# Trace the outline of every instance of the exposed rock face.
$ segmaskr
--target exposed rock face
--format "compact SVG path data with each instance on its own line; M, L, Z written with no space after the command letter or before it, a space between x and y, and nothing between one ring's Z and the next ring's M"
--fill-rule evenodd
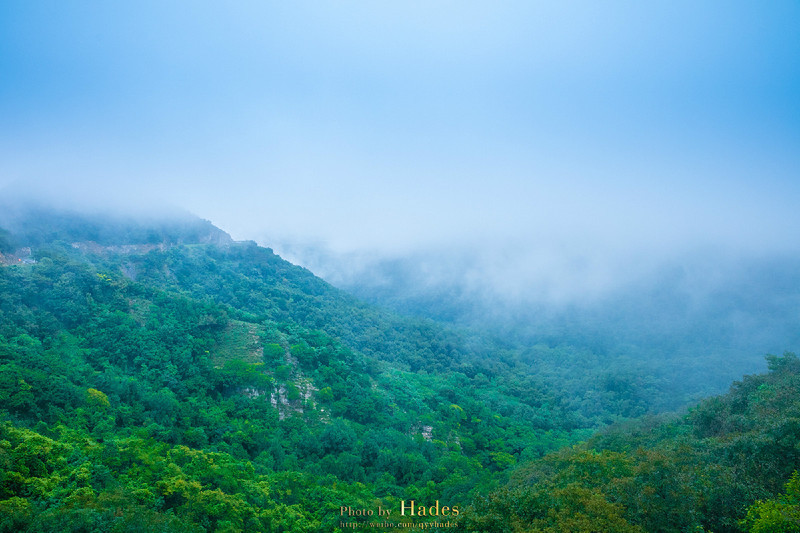
M31 247L23 247L12 252L4 254L0 253L0 264L5 266L19 264L35 264L37 261L33 257Z

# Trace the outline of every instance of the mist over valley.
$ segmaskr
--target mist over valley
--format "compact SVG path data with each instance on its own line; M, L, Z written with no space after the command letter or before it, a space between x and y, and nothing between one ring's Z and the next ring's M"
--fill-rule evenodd
M31 1L0 4L0 532L100 531L340 533L352 529L486 533L755 533L796 530L800 519L800 176L800 6L795 2L567 2L153 2L89 4Z

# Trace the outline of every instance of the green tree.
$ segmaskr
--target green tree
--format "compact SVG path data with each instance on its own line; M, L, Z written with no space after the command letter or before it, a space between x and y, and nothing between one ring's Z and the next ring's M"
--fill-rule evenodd
M795 533L800 532L800 473L795 471L785 486L785 493L773 499L759 500L748 508L747 515L740 523L749 533Z

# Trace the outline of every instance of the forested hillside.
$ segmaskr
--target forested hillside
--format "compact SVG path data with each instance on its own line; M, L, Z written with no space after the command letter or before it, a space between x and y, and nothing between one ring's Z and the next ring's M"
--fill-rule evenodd
M752 507L751 522L740 522L756 499L776 498L797 466L798 437L793 428L798 366L794 357L771 358L772 374L746 380L731 395L702 404L685 420L647 427L632 420L676 405L669 386L633 359L609 368L602 355L583 347L542 343L526 347L419 318L407 318L364 304L252 242L236 242L208 222L185 216L146 220L19 208L0 234L0 531L335 531L373 520L459 524L466 531L562 531L571 515L607 520L587 531L665 530L701 526L720 532L757 524L761 507ZM572 447L611 423L633 424L609 431L576 448ZM413 517L400 514L413 500L418 508ZM646 498L663 490L658 506Z
M793 353L780 357L768 356L769 374L749 376L735 383L726 395L705 400L682 417L666 420L646 420L601 432L586 443L565 449L519 467L506 487L487 496L479 496L473 507L466 511L462 530L474 532L529 531L644 531L661 532L714 531L790 532L800 529L800 493L797 488L800 451L800 361Z
M535 345L566 346L600 355L603 361L664 382L674 403L660 406L674 408L708 395L724 392L732 381L746 374L766 370L763 360L755 354L800 350L800 333L796 318L800 310L800 257L795 253L764 252L757 254L718 247L681 249L678 245L672 255L653 260L644 253L594 273L591 263L611 260L597 252L565 261L565 272L544 268L539 278L513 262L523 251L499 247L495 250L430 251L406 257L362 260L304 249L295 250L296 256L318 266L334 284L367 301L408 315L431 318L447 324L478 329L523 354ZM511 266L497 259L505 253ZM512 279L515 272L528 278ZM536 273L535 260L529 269Z
M49 241L29 228L27 234L10 234L20 248L5 254L0 274L0 403L5 420L3 502L6 529L133 528L144 515L156 527L221 530L333 531L342 506L394 508L402 500L463 505L477 489L492 487L521 456L536 456L588 435L593 421L570 413L563 398L536 376L516 376L501 362L488 364L488 347L474 346L474 340L426 321L410 321L369 308L253 243L203 244L207 237L165 227L150 228L165 241L143 243L123 231L118 240L69 242L67 229L59 232L60 239ZM79 219L67 224L85 235Z

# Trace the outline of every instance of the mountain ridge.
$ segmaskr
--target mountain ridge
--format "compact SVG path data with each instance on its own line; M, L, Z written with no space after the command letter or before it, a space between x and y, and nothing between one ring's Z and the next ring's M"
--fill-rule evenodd
M502 504L506 480L554 463L549 454L589 438L597 429L686 406L687 400L670 398L670 385L654 374L646 361L609 357L584 347L540 343L521 350L512 342L424 319L404 317L364 303L252 241L201 242L205 235L222 235L205 221L161 228L108 226L100 242L82 240L102 219L90 218L85 228L74 212L70 217L44 216L17 241L30 244L29 261L0 266L0 438L0 527L0 531L78 530L96 528L128 532L141 524L167 531L335 531L343 529L341 509L391 509L395 521L412 500L428 509L459 508L458 530L487 531L485 496ZM617 501L578 491L580 505L613 511L610 524L645 523L645 517L615 512ZM414 517L418 527L434 528L435 517ZM49 232L47 224L66 219L65 226Z

